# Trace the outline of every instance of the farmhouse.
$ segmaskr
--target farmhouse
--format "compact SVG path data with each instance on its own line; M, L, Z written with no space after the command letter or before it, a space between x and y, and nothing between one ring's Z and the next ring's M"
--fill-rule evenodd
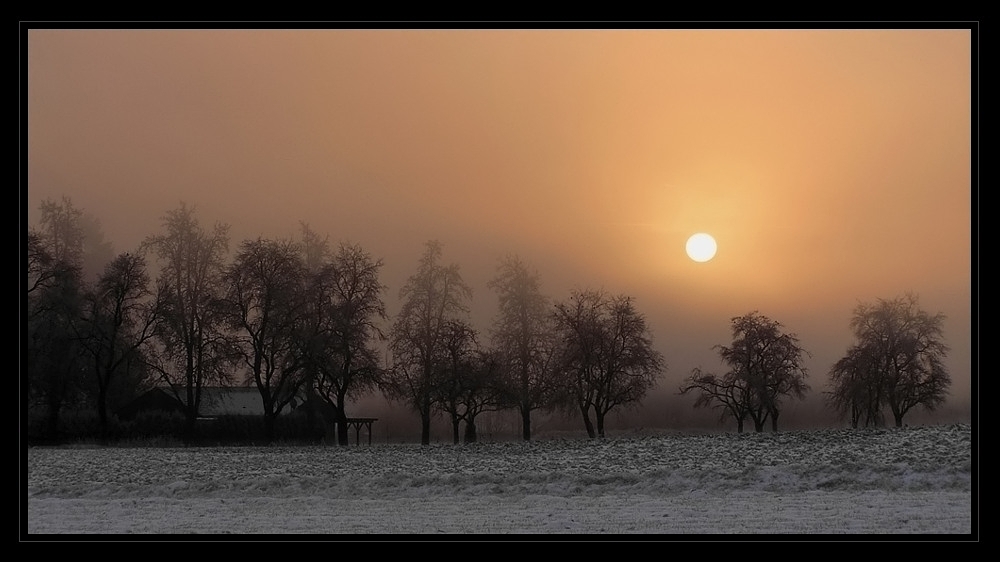
M241 415L259 416L264 414L262 399L258 390L251 387L204 387L202 391L199 416L205 418L214 418L222 416ZM156 387L141 395L115 412L119 419L126 420L134 419L138 414L146 412L184 412L183 402L176 397L169 388ZM282 414L288 414L303 401L292 398L291 409L287 407L282 410Z
M203 387L199 410L199 419L210 420L225 416L264 416L263 402L258 390L253 387ZM115 412L120 420L131 420L141 413L159 412L164 413L184 413L184 405L172 392L169 388L158 387L144 393ZM294 397L279 415L316 415L328 429L328 433L333 433L337 422L333 407L322 400L317 398L307 399L299 397ZM346 426L355 430L355 444L360 444L360 434L363 427L367 431L369 444L371 444L372 425L378 418L346 418Z

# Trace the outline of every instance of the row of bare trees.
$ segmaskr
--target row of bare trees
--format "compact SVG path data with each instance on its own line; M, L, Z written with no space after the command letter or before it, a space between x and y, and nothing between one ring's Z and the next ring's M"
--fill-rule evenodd
M167 385L183 405L187 432L193 436L206 386L244 383L256 387L261 396L268 434L273 435L274 419L304 392L332 404L338 420L344 420L346 396L369 389L379 379L372 339L378 335L376 322L385 315L377 273L381 265L356 245L344 244L336 251L303 224L303 241L254 239L244 241L229 262L228 226L217 224L206 230L199 224L193 208L183 204L164 215L164 233L146 238L137 250L115 256L91 284L84 277L80 211L65 197L61 203L43 202L39 228L30 230L27 241L27 366L30 403L46 406L49 434L55 433L61 408L83 403L95 407L103 435L107 433L110 406L149 384ZM348 427L341 422L338 438L346 444ZM155 260L158 274L151 276L149 259Z
M147 237L135 251L115 255L91 281L85 274L85 215L65 199L42 202L39 227L30 229L27 238L27 365L30 403L45 406L49 431L54 433L63 406L91 404L106 435L111 407L149 383L169 386L184 407L187 431L193 436L206 386L243 384L255 387L261 396L268 436L273 434L276 417L304 397L311 420L320 409L333 412L339 444L348 444L347 401L377 390L419 414L422 444L429 443L432 418L443 413L451 423L454 442L477 440L476 416L489 411L514 410L520 415L522 439L531 440L533 413L540 411L579 416L590 438L605 435L605 416L617 408L637 405L665 371L664 359L654 348L647 323L630 297L590 289L573 291L567 299L552 303L542 292L539 276L515 255L502 260L488 286L498 298L498 312L487 335L479 332L468 317L472 290L463 280L458 264L443 264L441 243L431 240L399 293L402 309L389 325L380 277L381 263L356 244L342 243L336 249L303 223L301 240L243 240L230 260L227 224L203 229L192 207L182 204L163 216L163 233ZM827 404L855 427L881 425L887 410L900 427L907 412L918 405L932 410L944 401L950 381L944 365L943 316L922 312L914 295L858 305L851 323L857 341L831 369ZM727 370L721 375L694 369L678 392L696 394L695 407L714 406L742 432L748 419L756 431L776 430L786 399L803 399L810 388L803 362L808 353L781 324L755 311L732 319L732 344L714 346Z
M896 427L902 427L905 414L917 406L933 410L944 402L951 382L943 361L949 349L943 342L943 314L931 315L921 309L915 294L858 304L850 324L856 341L829 371L830 389L824 393L827 405L842 418L848 418L853 428L883 426L886 409L891 414ZM802 360L809 354L800 345L796 335L784 331L781 324L755 311L731 320L733 340L730 346L714 346L727 370L722 376L695 368L679 390L680 394L696 394L695 407L714 407L720 410L722 421L732 418L741 434L749 417L756 431L761 432L769 419L772 431L776 431L784 400L791 398L803 399L809 389Z
M590 437L604 436L604 418L614 407L634 405L653 387L665 365L654 350L648 328L630 298L592 290L574 292L568 301L553 305L541 293L538 276L514 255L503 260L491 285L499 299L499 312L489 338L479 334L467 315L471 293L455 264L443 266L441 244L430 240L415 272L400 290L402 308L386 335L380 327L388 320L379 275L382 264L357 245L342 243L335 251L326 240L303 224L301 240L243 240L230 261L227 224L203 228L192 207L183 204L163 216L163 233L147 237L136 250L114 257L92 284L83 277L79 225L82 214L67 198L60 203L43 202L40 227L28 235L28 345L29 397L33 404L45 404L54 432L62 406L85 402L96 407L103 434L107 433L109 409L116 399L151 383L168 386L184 407L187 432L193 437L205 387L246 383L260 392L268 435L273 435L276 417L305 395L310 414L321 401L335 414L339 443L348 444L347 401L375 389L412 407L420 416L422 443L429 443L431 418L442 412L450 417L456 442L465 423L464 440L476 440L475 417L483 412L510 409L520 411L524 439L531 439L531 413L539 409L580 414Z
M520 413L523 440L530 440L532 412L540 410L579 414L590 437L605 436L604 418L613 408L637 404L655 384L665 367L662 356L654 350L646 321L628 297L611 295L599 290L575 290L566 302L551 304L540 290L539 276L514 255L503 259L489 285L498 295L499 310L494 322L489 345L485 345L467 317L471 290L463 281L457 264L441 264L442 249L438 241L429 241L415 273L399 291L403 305L390 334L391 366L387 371L383 387L391 398L408 403L421 417L421 443L429 443L431 421L436 411L449 415L455 442L460 441L460 424L465 423L464 440L476 440L475 416L488 411L515 409Z

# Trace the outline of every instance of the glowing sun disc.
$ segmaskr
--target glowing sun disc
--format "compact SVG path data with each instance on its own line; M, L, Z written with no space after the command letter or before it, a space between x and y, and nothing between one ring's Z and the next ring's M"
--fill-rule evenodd
M687 240L686 247L686 252L691 259L697 262L705 262L710 260L715 256L717 249L717 245L715 239L707 233L696 233Z

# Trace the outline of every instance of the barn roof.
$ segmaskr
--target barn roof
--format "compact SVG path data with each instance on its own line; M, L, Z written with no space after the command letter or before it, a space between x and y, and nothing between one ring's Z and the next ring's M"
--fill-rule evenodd
M264 415L263 402L259 392L256 387L203 387L199 412L199 416L212 417L238 415ZM184 411L183 402L174 397L169 388L157 387L141 395L118 410L115 414L122 419L133 419L139 412L156 411ZM298 405L298 401L294 401L283 409L282 414L288 413Z
M257 388L245 387L206 387L202 389L202 393L199 415L213 417L227 415L264 415L263 403L260 393Z

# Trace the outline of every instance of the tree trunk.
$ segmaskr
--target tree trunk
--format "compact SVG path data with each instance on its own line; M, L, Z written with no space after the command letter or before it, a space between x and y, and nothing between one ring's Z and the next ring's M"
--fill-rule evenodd
M337 442L339 446L345 446L349 445L349 427L347 422L347 418L343 400L338 400L338 404L333 407L336 420Z
M521 409L522 433L522 437L524 441L531 441L531 422L530 409L522 405Z
M430 413L427 411L423 411L421 414L421 445L430 445L430 430L431 422Z
M581 413L588 436L590 439L596 438L596 432L593 423L590 418L589 413L589 409L584 407L580 407Z
M330 427L331 423L330 416L321 413L319 416L320 430L321 434L320 441L323 445L329 445L331 442L340 444L337 438L339 424L334 421L333 428Z
M771 428L773 433L778 433L778 412L774 411L771 415Z
M464 439L465 443L473 443L477 441L477 430L473 418L470 417L466 422Z
M314 390L313 385L313 374L307 374L305 403L306 409L306 424L308 433L312 435L314 430L317 426L316 421L316 414L315 407L319 399ZM325 424L323 429L319 430L324 432L320 437L321 441L325 439Z
M100 436L101 442L106 444L109 439L109 435L107 407L107 393L105 387L101 386L98 392L98 399L97 408L100 430Z
M272 443L275 439L275 432L276 420L277 414L273 412L269 413L266 413L264 417L265 427L265 439L268 444Z
M102 368L101 363L99 359L95 359L94 366L98 390L96 407L98 416L101 443L107 444L109 437L108 425L107 402L108 387L111 379L112 368L110 364ZM113 345L109 356L114 357L114 349ZM102 372L107 374L107 376L102 376Z
M192 405L185 408L184 442L190 443L194 441L196 436L197 410L197 406Z
M599 411L595 412L597 427L597 433L600 438L604 438L605 436L604 422L605 418L604 414Z
M744 419L740 418L737 418L737 432L741 435L744 431Z
M183 438L186 443L190 443L194 441L197 431L196 426L198 414L200 395L196 393L196 385L199 381L195 377L193 349L189 347L187 351L187 360L185 377L186 389L186 399L184 434Z
M460 444L460 419L458 416L452 415L452 419L451 421L452 425L453 439L453 444Z

